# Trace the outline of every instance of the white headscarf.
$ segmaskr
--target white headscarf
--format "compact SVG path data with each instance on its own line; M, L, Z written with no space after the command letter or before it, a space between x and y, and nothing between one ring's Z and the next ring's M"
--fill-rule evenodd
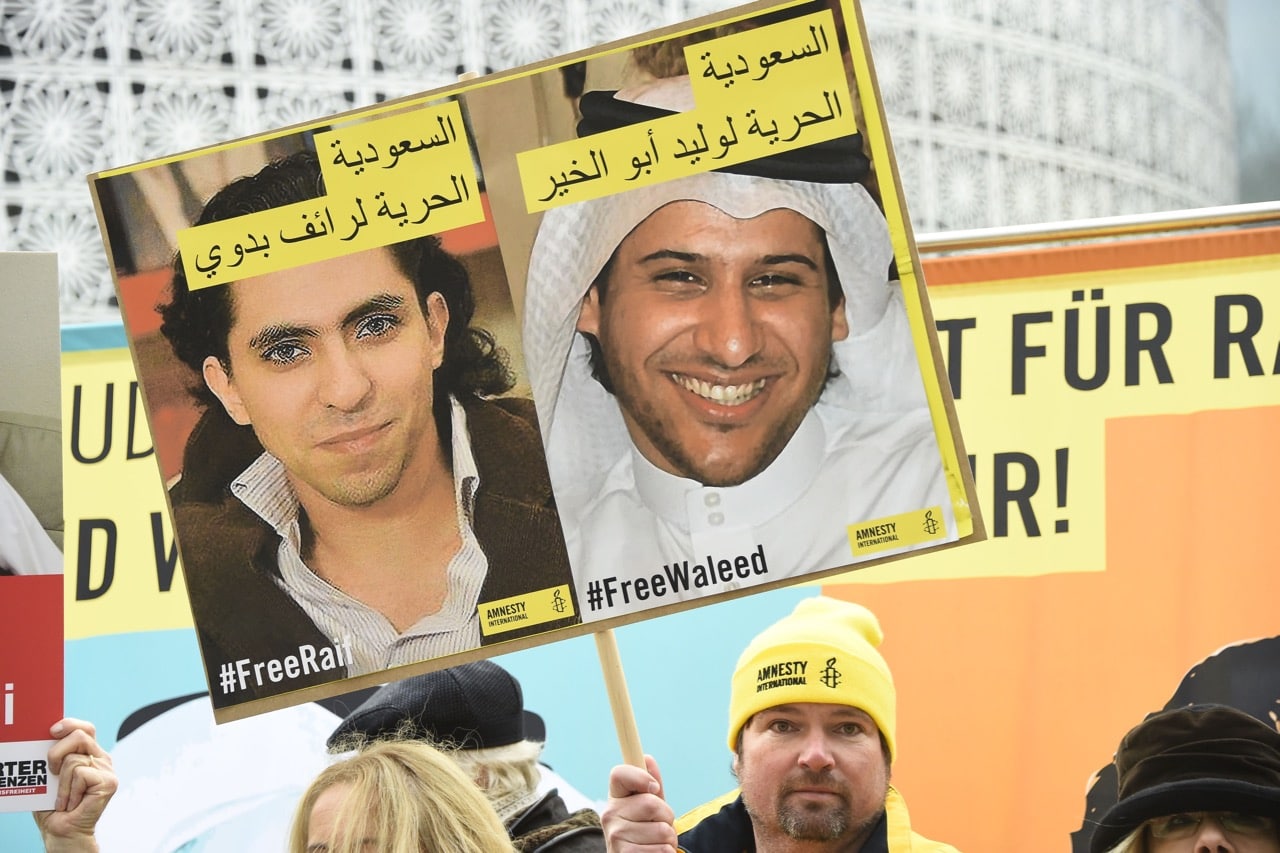
M819 404L848 412L903 412L927 407L899 283L888 279L892 250L885 218L862 185L813 183L717 172L709 172L552 209L544 214L531 254L526 290L523 340L526 361L560 511L569 516L595 493L600 478L631 446L616 399L591 376L588 342L575 330L584 294L622 240L655 210L677 200L701 200L734 217L748 219L774 209L794 210L823 228L843 288L850 335L833 345L833 357L841 375L827 384ZM679 92L688 79L664 80L628 98L662 107L682 99L655 97L652 90Z

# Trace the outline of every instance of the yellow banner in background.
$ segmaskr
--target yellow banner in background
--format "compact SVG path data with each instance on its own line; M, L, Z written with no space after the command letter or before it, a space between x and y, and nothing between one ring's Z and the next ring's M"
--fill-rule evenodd
M1280 405L1280 289L1275 286L1280 256L1265 255L930 287L930 298L990 539L969 548L927 554L841 576L836 582L868 583L941 578L1023 576L1069 572L1096 572L1106 569L1107 467L1105 437L1109 420Z
M127 348L63 353L62 378L64 433L64 511L66 522L65 635L68 640L101 635L190 627L192 621L165 497L132 361Z

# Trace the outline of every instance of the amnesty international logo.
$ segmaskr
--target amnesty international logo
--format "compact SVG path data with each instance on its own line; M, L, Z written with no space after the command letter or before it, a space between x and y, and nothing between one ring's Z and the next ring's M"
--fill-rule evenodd
M931 536L936 534L940 527L940 523L934 517L933 511L929 510L925 514L922 526L923 531L927 534Z
M478 603L478 610L482 635L487 637L514 630L542 625L555 620L575 616L574 605L568 585L563 584L558 586L529 592L504 599Z
M835 666L836 658L832 657L827 660L825 666L821 672L820 679L824 685L834 690L841 682L843 675Z
M947 522L941 505L935 505L889 516L862 521L846 527L851 555L857 557L896 551L916 545L941 542L947 538Z

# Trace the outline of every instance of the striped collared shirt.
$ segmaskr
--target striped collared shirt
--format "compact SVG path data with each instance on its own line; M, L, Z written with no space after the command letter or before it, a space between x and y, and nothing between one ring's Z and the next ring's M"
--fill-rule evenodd
M282 462L265 452L231 483L232 494L275 529L280 538L277 554L280 575L274 581L299 604L319 629L336 642L349 638L354 660L348 675L357 675L473 649L480 645L477 604L487 571L487 560L473 532L474 497L480 483L470 444L465 412L456 399L450 398L455 502L462 545L447 565L448 589L440 611L425 616L401 633L378 611L353 598L315 574L302 560L298 497L288 482Z

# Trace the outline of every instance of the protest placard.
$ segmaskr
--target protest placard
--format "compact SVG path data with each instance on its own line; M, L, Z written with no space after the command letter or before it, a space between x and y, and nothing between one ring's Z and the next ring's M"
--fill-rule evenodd
M0 622L6 639L0 645L0 812L48 809L55 803L58 781L47 765L51 726L63 716L63 531L61 426L59 416L59 361L57 260L53 253L0 253L0 358L6 377L0 385Z
M358 686L983 537L857 11L851 4L757 4L514 72L91 177L160 466L215 707L224 720Z

